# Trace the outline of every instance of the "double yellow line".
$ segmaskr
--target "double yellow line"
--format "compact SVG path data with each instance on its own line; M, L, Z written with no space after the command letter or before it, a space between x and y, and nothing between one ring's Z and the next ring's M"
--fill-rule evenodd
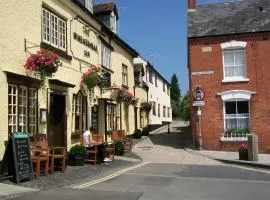
M72 188L77 189L81 189L97 184L102 182L116 177L121 175L122 174L126 172L143 166L149 164L149 162L143 162L143 163L127 168L124 169L117 172L113 174L100 179L99 179L86 183L72 187Z

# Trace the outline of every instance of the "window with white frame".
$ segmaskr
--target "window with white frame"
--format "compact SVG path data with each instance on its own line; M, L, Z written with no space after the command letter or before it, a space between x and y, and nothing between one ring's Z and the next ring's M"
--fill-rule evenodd
M149 70L149 82L152 83L153 83L153 74L152 70Z
M170 117L170 108L168 106L167 111L167 117Z
M246 137L249 129L249 120L250 116L249 107L249 101L243 100L239 100L235 101L228 101L224 102L225 118L225 137Z
M166 117L166 106L163 106L163 117Z
M145 126L144 121L145 117L145 113L143 109L141 107L140 110L140 128L143 128Z
M229 80L246 79L247 76L246 71L246 51L245 46L246 48L246 42L232 41L229 42L220 44L223 51L223 62L224 80Z
M156 115L156 102L152 102L152 111L153 115Z
M116 107L115 105L107 105L107 131L116 130L117 130L116 126L117 128L116 113L117 115Z
M66 51L66 21L62 19L56 15L47 10L48 9L43 8L42 15L42 38L43 42L47 43L55 47Z
M29 88L25 86L21 86L17 85L9 84L8 89L8 127L9 133L20 131L27 132L31 135L37 133L37 110L36 112L37 106L37 90L33 88Z
M160 104L158 104L158 115L160 118Z
M124 65L122 65L122 84L126 86L128 86L128 67Z
M107 46L103 44L102 47L102 66L107 67L105 68L111 69L111 49L107 47Z
M117 30L117 23L116 16L115 15L111 15L110 18L111 29L115 34Z

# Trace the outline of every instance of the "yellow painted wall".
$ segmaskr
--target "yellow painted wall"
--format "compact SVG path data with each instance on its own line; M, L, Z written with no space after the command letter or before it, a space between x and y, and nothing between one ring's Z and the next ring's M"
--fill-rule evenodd
M0 60L0 108L1 112L0 129L0 160L4 151L4 142L8 137L8 85L4 71L10 71L18 74L27 75L23 66L30 53L36 52L39 48L28 48L26 53L24 50L24 39L34 44L39 45L41 41L41 27L42 5L49 8L67 21L67 54L74 58L70 61L60 57L62 65L53 78L65 82L76 85L74 88L66 88L50 85L49 94L53 88L65 92L66 96L67 130L67 144L68 148L79 140L71 140L72 126L75 123L72 117L72 104L73 94L77 94L80 89L80 83L82 72L86 71L87 67L90 63L95 65L101 63L101 42L98 37L100 32L96 30L101 30L101 25L90 16L85 13L71 1L61 0L29 0L25 1L11 0L1 0L0 3L0 53L1 51ZM122 63L128 67L128 86L133 93L134 80L133 69L133 58L127 51L112 40L111 45L115 49L112 53L112 69L114 72L112 75L112 82L118 86L122 86ZM134 130L134 111L133 106L129 106L127 111L129 115L123 116L123 127L131 134ZM73 32L76 32L90 40L93 44L97 45L97 52L87 48L73 39ZM79 15L86 21L90 23L97 29L91 32L89 36L84 34L82 28L82 24L78 22L73 17ZM47 108L47 90L40 90L38 94L38 114L40 108ZM90 116L91 107L94 103L93 98L98 99L100 93L99 89L95 89L95 93L93 97L87 99L90 99L88 107L88 124L90 125L91 114ZM104 107L101 103L99 107L100 111L100 116L99 120L100 132L104 132L105 122L104 121ZM38 132L42 133L46 133L47 124L39 124L39 128ZM83 50L89 50L91 57L87 58L83 56ZM31 47L31 43L27 43L27 47ZM108 37L105 36L105 40L109 41Z

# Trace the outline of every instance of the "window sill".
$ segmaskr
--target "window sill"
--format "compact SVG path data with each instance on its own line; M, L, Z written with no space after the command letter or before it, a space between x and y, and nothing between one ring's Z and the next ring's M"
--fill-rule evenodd
M225 142L235 142L244 141L248 141L248 138L246 137L226 137L222 136L221 138L220 136L220 141Z
M58 55L59 56L70 61L72 60L72 56L68 55L67 52L64 51L55 47L51 46L51 45L44 42L41 42L40 47L44 49L52 51Z
M248 82L249 80L249 78L234 78L230 79L223 79L222 81L223 83L236 82Z

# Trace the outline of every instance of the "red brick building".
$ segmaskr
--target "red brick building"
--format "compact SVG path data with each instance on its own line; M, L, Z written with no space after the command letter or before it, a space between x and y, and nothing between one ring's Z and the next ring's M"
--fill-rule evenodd
M197 88L201 88L205 94L205 106L201 107L201 124L202 148L212 150L224 150L233 151L238 149L242 143L247 142L247 134L252 133L258 135L259 145L260 152L270 153L270 1L266 0L245 0L226 3L205 4L197 5L195 0L189 0L188 21L188 62L190 86L190 92ZM198 124L197 107L192 107L191 114L191 124L193 132L194 144L198 143Z

